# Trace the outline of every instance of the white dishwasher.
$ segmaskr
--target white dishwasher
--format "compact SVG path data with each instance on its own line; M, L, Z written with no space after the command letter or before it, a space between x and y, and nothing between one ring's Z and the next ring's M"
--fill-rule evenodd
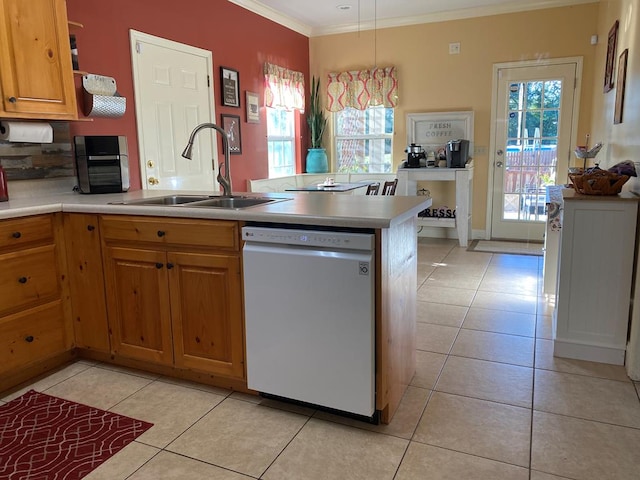
M308 403L370 418L375 414L374 234L248 226L242 228L245 308L247 371L248 387L262 393Z

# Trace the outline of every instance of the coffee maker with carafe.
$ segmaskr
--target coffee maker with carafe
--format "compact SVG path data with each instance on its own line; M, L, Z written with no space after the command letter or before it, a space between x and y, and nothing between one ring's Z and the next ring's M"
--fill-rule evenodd
M405 153L407 153L407 168L417 168L421 167L420 160L422 159L426 159L426 153L421 145L417 145L412 143L405 149Z

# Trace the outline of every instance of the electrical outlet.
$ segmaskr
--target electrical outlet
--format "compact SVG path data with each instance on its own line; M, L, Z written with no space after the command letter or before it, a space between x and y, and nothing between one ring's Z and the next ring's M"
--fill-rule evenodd
M450 43L449 46L449 54L453 55L456 54L460 54L461 49L460 42L455 42L457 43Z

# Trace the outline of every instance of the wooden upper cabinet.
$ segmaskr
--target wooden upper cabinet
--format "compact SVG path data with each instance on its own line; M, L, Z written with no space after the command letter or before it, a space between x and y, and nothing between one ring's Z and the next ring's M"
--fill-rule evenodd
M65 0L0 0L0 90L3 98L0 104L0 117L9 118L23 118L72 120L77 119L77 110Z

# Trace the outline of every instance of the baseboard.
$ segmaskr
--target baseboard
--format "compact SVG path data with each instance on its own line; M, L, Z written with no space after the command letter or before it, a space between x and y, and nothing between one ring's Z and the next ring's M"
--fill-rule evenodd
M556 339L554 342L554 356L559 357L617 365L624 365L625 355L625 348L606 347L566 341Z
M51 371L63 365L72 361L76 356L74 350L70 350L53 356L30 365L18 369L14 371L3 373L0 379L0 393L10 393L14 390L20 388L20 385L26 382L32 382Z
M418 227L418 237L435 238L458 239L457 231L455 228L435 227L425 227ZM486 234L485 230L472 230L471 237L468 241L479 239L477 240L482 240L486 239Z
M245 393L257 395L257 392L247 388L246 380L231 378L204 372L182 369L167 365L157 365L149 362L131 359L113 354L83 349L77 349L78 357L135 369L166 376L195 382L217 387Z

